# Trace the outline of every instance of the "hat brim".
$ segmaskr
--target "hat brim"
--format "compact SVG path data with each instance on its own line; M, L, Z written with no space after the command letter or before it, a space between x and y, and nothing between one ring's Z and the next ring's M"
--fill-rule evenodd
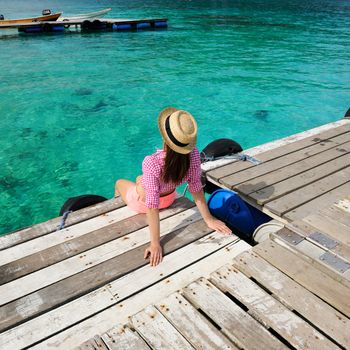
M174 107L167 107L159 113L158 120L158 125L161 135L162 136L165 143L173 150L178 153L185 154L187 154L191 152L195 147L196 142L188 144L187 146L181 147L174 144L169 137L166 131L165 124L166 118L172 114L177 111L179 111L180 110Z

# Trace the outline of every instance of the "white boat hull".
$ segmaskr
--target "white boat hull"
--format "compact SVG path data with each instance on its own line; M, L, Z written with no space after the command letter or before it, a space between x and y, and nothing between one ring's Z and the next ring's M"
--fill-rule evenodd
M113 9L110 8L99 11L85 14L80 14L73 16L62 16L60 17L60 21L76 21L85 20L96 18L101 18Z

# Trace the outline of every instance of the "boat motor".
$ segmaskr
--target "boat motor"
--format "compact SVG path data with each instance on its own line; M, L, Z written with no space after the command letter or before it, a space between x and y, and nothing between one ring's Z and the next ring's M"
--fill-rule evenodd
M42 15L45 16L51 15L51 10L49 9L45 9L42 11Z
M4 15L2 14L0 14L0 20L4 20Z

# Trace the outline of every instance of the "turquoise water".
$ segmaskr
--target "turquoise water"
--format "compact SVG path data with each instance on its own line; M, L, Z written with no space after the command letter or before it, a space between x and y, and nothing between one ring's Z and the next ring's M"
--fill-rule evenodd
M115 179L122 177L132 179L140 173L142 158L162 145L156 126L157 112L169 105L189 110L197 118L200 129L198 143L200 150L214 139L223 137L232 138L246 148L340 119L350 106L349 32L350 24L350 1L323 0L319 1L248 0L242 1L177 1L162 0L94 1L90 0L32 1L2 0L0 12L9 18L37 15L44 8L64 11L66 15L88 12L107 7L114 8L109 17L122 18L165 17L169 19L169 30L123 33L76 33L32 36L19 35L15 32L0 33L0 117L0 234L57 216L61 205L69 197L90 192L112 198Z

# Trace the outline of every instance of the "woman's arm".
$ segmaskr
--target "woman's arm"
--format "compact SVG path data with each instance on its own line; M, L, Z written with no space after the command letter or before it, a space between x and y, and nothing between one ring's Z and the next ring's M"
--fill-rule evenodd
M162 260L162 249L160 245L160 228L159 209L155 208L149 208L147 211L147 216L150 232L150 245L145 251L144 258L146 259L150 254L150 265L155 266L159 264Z
M194 200L204 220L208 226L210 228L216 231L220 232L224 234L231 234L232 232L225 224L225 223L213 217L209 211L205 198L203 190L201 190L201 191L193 193L192 194Z

